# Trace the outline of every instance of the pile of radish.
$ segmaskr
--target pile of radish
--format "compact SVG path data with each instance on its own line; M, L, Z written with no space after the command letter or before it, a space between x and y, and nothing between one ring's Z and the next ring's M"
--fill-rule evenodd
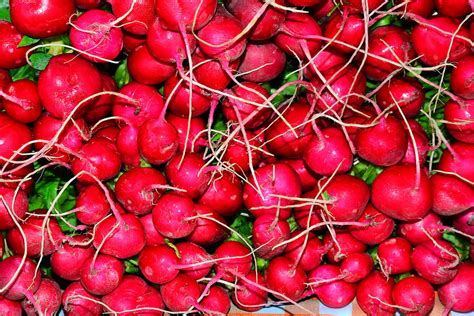
M31 0L1 0L0 5L0 315L99 315L106 313L129 315L193 314L226 315L232 306L252 313L268 306L292 304L311 315L304 300L315 297L328 307L342 308L355 300L367 315L431 315L437 294L446 312L474 312L474 2L470 0Z

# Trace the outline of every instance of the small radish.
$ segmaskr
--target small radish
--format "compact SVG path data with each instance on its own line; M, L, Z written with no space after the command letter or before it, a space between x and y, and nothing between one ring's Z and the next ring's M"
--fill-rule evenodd
M474 116L474 100L464 100L464 106L450 99L446 104L444 108L444 119L447 121L445 125L450 134L457 140L463 142L470 143L474 143L474 123L468 123Z
M4 92L3 91L12 81L12 79L9 72L8 71L4 69L0 69L0 92ZM0 109L3 109L3 99L1 95L0 96Z
M242 61L238 70L243 80L255 82L264 82L272 80L278 77L283 72L286 61L286 54L274 44L270 42L271 43L249 43L246 48Z
M393 288L392 295L394 304L400 306L400 311L407 315L429 315L433 308L435 303L435 293L431 284L421 277L411 276L398 281Z
M438 291L440 300L446 307L447 312L451 310L458 312L472 312L474 309L474 300L472 300L472 282L474 282L474 264L471 262L466 262L460 265L458 274L450 281L444 285L441 286Z
M0 297L0 310L1 310L7 315L22 315L23 310L20 302L18 301L10 300L1 296Z
M307 277L301 266L295 264L288 258L281 256L271 260L265 272L265 278L269 289L279 294L274 295L277 299L284 300L290 299L293 300L299 300L302 296L306 287Z
M468 183L452 175L438 174L433 174L430 179L431 185L433 192L433 212L440 215L447 216L458 214L474 206L474 188Z
M334 14L324 26L324 36L331 40L339 41L352 46L358 47L364 36L364 21L360 15L354 14L345 15L343 14ZM354 49L337 43L331 43L331 48L342 53L350 53L354 51Z
M468 0L463 0L457 1L453 3L447 0L435 0L435 5L440 14L447 16L456 18L456 16L460 18L472 12L472 3Z
M50 279L43 278L37 291L33 294L34 304L27 297L22 301L22 305L23 309L26 313L26 315L31 316L37 315L37 313L41 315L54 315L59 312L61 305L62 292L58 284L54 281Z
M389 316L394 315L395 309L389 306L388 304L393 304L392 295L392 290L394 286L394 281L392 277L386 278L380 271L373 271L371 274L360 282L356 294L357 302L360 307L366 314L371 315Z
M242 174L246 174L250 172L252 167L255 168L261 163L263 154L259 149L262 147L262 143L255 133L246 129L244 133L240 133L231 139L230 139L228 144L222 157L222 159L230 164L237 173Z
M352 236L358 240L368 245L375 245L380 243L388 238L392 233L395 227L395 223L393 219L382 213L377 210L373 205L369 203L357 222L369 224L365 227L353 226L349 226L349 230Z
M196 220L195 216L197 215L193 202L190 198L170 193L166 193L157 202L153 209L153 222L157 231L165 237L175 239L185 237L192 233L196 226Z
M237 286L234 291L232 295L232 300L235 305L239 308L245 311L250 312L254 312L259 310L264 307L267 302L268 298L268 292L259 287L255 286L255 284L265 287L266 283L264 277L259 273L254 271L250 271L245 277L245 279L239 279L237 282Z
M11 300L20 300L26 297L31 298L33 297L33 293L36 292L40 285L41 279L41 275L36 272L36 264L31 259L27 258L23 262L22 257L15 255L0 261L0 269L2 272L0 275L0 287L4 288L8 283L10 286L0 293L5 298ZM19 271L18 275L14 278L13 278L18 269Z
M410 243L406 240L399 237L394 237L386 240L379 245L377 249L377 254L381 268L382 272L385 274L392 275L397 274L406 273L412 270L413 266L411 261L412 247Z
M172 280L178 275L179 271L176 267L179 261L176 251L167 245L157 245L159 246L147 247L140 252L138 259L138 265L145 278L149 281L156 284L165 284Z
M469 235L474 236L474 209L472 208L468 210L455 216L453 220L453 226L457 229L464 233ZM471 245L471 249L473 248Z
M165 243L165 237L160 234L156 229L153 223L153 217L152 213L150 213L146 215L139 218L143 226L145 232L146 246L153 246L164 245Z
M127 66L131 76L138 82L143 84L152 85L160 84L162 83L172 76L176 69L173 65L161 62L153 57L146 45L140 45L133 50L129 55L127 61Z
M337 231L334 239L328 231L323 238L323 242L324 246L328 249L327 254L327 258L330 263L334 263L341 262L348 255L352 253L364 253L367 249L366 245L356 239L349 233L345 231Z
M124 31L123 33L123 37L124 47L125 51L130 53L132 51L138 47L142 45L146 45L146 35L139 35ZM153 15L153 19L154 21L154 17ZM145 32L146 34L146 29Z
M384 109L391 107L392 111L396 117L401 118L397 105L399 105L405 117L410 118L416 117L424 103L425 99L422 86L419 82L411 78L399 78L397 77L384 84L376 94L377 102L380 107Z
M305 242L306 234L300 237L287 244L284 252L284 256L288 258L293 262L299 260L298 264L303 268L306 273L314 269L322 262L323 256L327 250L323 245L317 236L310 232L309 231L308 239L306 243ZM290 234L290 239L291 239L298 235L302 231L296 230Z
M110 114L114 101L115 96L108 94L104 94L97 98L93 108L88 108L86 113L84 113L84 119L89 123L95 123ZM117 84L111 76L101 72L100 74L102 81L102 92L116 92L118 89Z
M198 48L194 53L192 57L193 65L193 74L196 80L203 85L209 88L217 90L224 90L229 84L232 80L227 70L230 70L232 74L236 72L240 64L240 59L236 59L228 64L228 69L224 69L222 64L218 60L205 56ZM248 52L248 47L245 51Z
M403 12L412 13L423 17L427 17L431 15L433 12L435 7L434 0L414 0L410 1L404 0L396 0L395 2L397 5L403 3L403 6L401 6L401 10L403 10Z
M216 11L217 4L217 0L205 0L201 1L197 0L155 0L155 11L159 18L163 20L163 25L168 28L174 31L197 31L206 25L213 17Z
M201 117L184 118L180 116L177 116L171 113L166 113L166 120L169 124L173 125L176 130L178 134L179 152L182 152L186 150L186 152L201 152L208 144L208 143L203 132L206 130L206 125L204 119ZM188 123L190 127L188 136Z
M256 252L259 257L269 260L284 252L286 245L274 248L276 246L290 237L290 227L287 221L277 219L279 218L271 215L262 215L257 218L253 224L252 237L253 245L257 248Z
M197 304L197 300L201 294L201 290L199 284L192 278L184 274L178 274L178 276L171 281L161 286L161 294L164 302L170 311L179 312L183 313Z
M308 168L302 159L289 159L280 161L283 162L292 167L299 177L302 185L302 191L305 192L309 191L315 188L316 184L317 184L318 176Z
M372 258L369 254L365 253L352 253L347 255L347 256L341 263L340 270L341 268L341 273L344 277L343 280L347 282L353 283L358 282L362 280L370 274L374 267L374 263Z
M331 69L337 67L342 68L347 61L347 57L336 50L332 49L325 49L327 50L322 50L317 53L312 60L311 67L304 68L303 72L304 76L308 79L314 79L317 75L313 67L316 67L323 75Z
M95 185L91 185L83 188L79 191L76 202L76 207L78 211L76 212L76 216L78 220L87 225L92 225L97 223L107 216L111 209L110 205L103 190L99 186Z
M451 145L451 151L445 150L438 165L438 169L447 172L451 172L456 174L468 180L469 181L474 182L474 144L470 144L459 142L453 142Z
M15 189L0 186L0 230L7 230L15 227L15 223L11 215L14 215L18 218L15 220L22 219L25 217L28 210L28 199L27 195L24 191L20 189L16 195L15 193ZM13 214L9 214L11 210Z
M8 69L12 69L20 67L26 64L26 60L25 55L29 48L30 47L18 47L22 39L22 33L19 32L15 26L9 22L4 20L0 20L0 42L1 40L0 49L0 68Z
M435 239L441 239L443 232L443 224L440 217L434 213L430 212L424 217L416 221L400 223L397 231L398 235L402 237L408 241L413 245L417 245L421 244L430 240L430 236Z
M59 247L56 252L51 255L50 260L51 267L54 273L63 279L71 281L75 281L80 279L80 271L85 262L94 255L94 249L89 245L80 245L87 240L87 237L80 235L71 238L75 241L73 242L65 243ZM73 243L77 241L77 245Z
M97 257L90 257L84 264L81 271L80 280L82 285L90 294L97 295L104 295L113 291L120 283L123 277L124 271L124 265L121 261L111 256L99 254Z
M454 93L459 96L463 98L471 100L474 99L474 56L471 55L465 58L464 58L457 63L456 68L452 72L450 81L451 87Z
M220 214L216 212L210 207L200 204L196 204L195 209L198 215L203 215L202 217L198 217L196 227L192 233L187 237L187 240L200 245L205 246L212 245L217 243L227 237L229 233L225 226L226 221Z
M377 8L383 4L383 0L367 0L366 4L366 9L364 9L363 0L348 0L345 4L345 6L351 10L355 11L356 12L363 12L364 10L368 10L369 12Z
M179 146L178 141L178 133L174 127L163 119L160 118L156 119L150 119L143 123L138 130L137 139L139 153L148 163L159 165L167 162L174 157L177 152Z
M212 312L217 314L226 315L228 314L231 307L231 303L230 298L228 292L224 288L217 286L211 286L208 293L202 300L200 303L201 307L207 311Z
M179 253L179 267L181 268L181 272L191 277L196 280L200 280L202 278L207 276L212 269L213 263L211 257L204 248L191 242L181 242L176 245L177 252ZM188 266L190 267L183 267Z
M101 315L103 311L103 307L99 304L100 298L92 295L82 286L80 282L72 282L64 291L62 297L62 303L64 311L66 316L80 315L89 316L97 316Z
M0 142L2 145L0 148L0 166L4 166L7 160L14 160L19 158L17 154L14 154L22 148L21 153L27 152L31 149L31 145L24 146L32 140L32 133L30 129L27 125L17 122L4 113L0 113Z
M155 17L154 6L154 0L106 0L112 7L112 11L115 16L120 17L124 17L124 20L122 21L123 27L126 31L131 33L135 35L145 35L151 26L153 22Z
M228 281L232 281L239 278L239 276L245 276L251 271L252 265L252 257L248 248L242 244L236 241L226 241L217 247L213 257L216 259L216 273L222 275L222 279Z

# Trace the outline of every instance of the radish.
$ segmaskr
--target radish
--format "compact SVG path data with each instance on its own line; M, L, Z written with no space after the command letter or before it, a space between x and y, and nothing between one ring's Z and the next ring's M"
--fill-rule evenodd
M0 261L0 269L2 272L0 275L0 287L5 289L0 294L5 298L11 300L21 300L26 297L31 298L34 302L33 293L37 291L40 285L41 277L39 273L36 273L36 264L31 259L27 258L23 261L21 257L15 255ZM15 276L17 269L19 272L17 276Z
M12 215L15 215L15 220L22 219L24 218L28 209L28 199L27 195L24 191L20 189L15 196L15 189L0 186L0 230L7 230L15 227L15 222L12 217Z
M228 281L233 281L241 276L245 276L251 271L252 265L252 259L251 254L248 248L242 244L236 241L226 241L217 247L213 257L216 259L216 275L222 275L222 279Z
M324 26L324 36L331 40L342 42L355 47L358 47L364 36L365 29L364 28L364 21L360 15L356 14L334 14ZM349 53L354 52L352 48L336 43L331 43L331 48L342 53Z
M0 166L4 166L8 160L13 160L18 159L16 152L20 151L22 153L30 151L31 145L25 145L32 140L32 134L30 129L27 125L17 122L9 117L8 114L0 113L0 142L2 145L0 148Z
M463 105L451 100L446 103L444 110L444 119L447 121L445 125L450 134L457 140L463 142L470 143L474 143L474 123L467 123L474 115L474 101L470 100L465 100Z
M325 2L324 0L287 0L286 2L291 5L294 6L315 6Z
M438 165L438 169L447 172L451 172L456 174L468 180L469 181L474 182L474 144L468 144L460 142L455 142L451 144L451 151L445 150Z
M71 281L75 281L80 279L80 272L82 267L87 260L94 255L94 249L89 245L83 245L80 243L86 242L87 238L81 235L72 237L73 242L65 243L62 245L51 255L50 260L51 267L54 273L63 279Z
M470 54L470 44L465 40L469 38L469 33L467 29L463 27L458 28L458 23L454 20L447 17L437 16L426 20L426 22L415 26L412 32L412 44L417 54L424 63L430 66L438 65L446 59L449 62L455 62Z
M163 26L174 31L197 31L207 24L213 17L217 6L217 1L213 0L198 1L198 0L187 1L179 0L157 0L155 4L155 11L159 18L163 20Z
M84 113L84 119L89 123L95 123L109 115L112 109L113 104L115 96L110 94L104 94L99 97L96 100L94 107L88 108L88 112ZM101 72L100 74L102 81L102 92L116 92L118 89L117 84L111 76Z
M43 278L37 291L33 294L34 304L27 297L22 301L22 305L23 309L26 313L26 315L31 316L39 314L46 315L54 315L60 310L61 304L62 292L58 284L54 281L50 279Z
M128 31L123 31L123 39L124 47L125 51L130 53L132 51L138 47L142 45L146 45L146 34L144 35L139 35L127 32Z
M198 48L192 55L193 66L196 68L193 68L193 74L196 81L209 88L217 90L224 90L228 86L232 79L229 75L231 73L235 73L240 65L240 58L235 60L231 62L227 65L229 69L224 69L222 64L218 60L214 59L210 59L203 54ZM247 48L246 51L247 53L249 48Z
M166 245L157 245L159 246L147 247L140 252L138 259L138 265L142 273L148 281L157 284L164 284L169 282L175 278L178 275L179 271L176 266L179 262L179 259L174 249Z
M256 252L258 256L264 259L271 259L279 255L284 252L286 245L277 247L280 243L288 239L290 235L290 227L287 221L279 220L277 219L279 218L271 215L262 215L257 218L253 224L252 238L253 244L257 249Z
M82 285L90 294L97 295L104 295L113 291L120 283L123 277L124 271L124 266L121 261L111 256L99 254L95 257L88 258L82 268L80 275L80 280Z
M285 207L293 204L292 198L298 198L301 194L301 185L297 174L292 168L285 164L281 163L264 165L255 171L255 176L250 179L249 183L245 183L243 195L244 203L248 210L256 217L266 214L275 216L275 214L281 219L287 219L291 214L291 209Z
M7 299L2 296L0 296L0 310L1 310L8 315L22 315L22 307L20 302Z
M208 275L212 268L213 264L211 261L211 257L205 249L191 242L181 242L176 245L177 252L179 253L179 263L178 267L181 267L181 272L191 277L196 280L199 280L204 277ZM183 267L188 266L190 267Z
M430 180L433 192L433 211L437 214L446 216L458 214L474 206L474 188L470 185L454 176L441 174L433 174Z
M430 240L430 236L435 239L442 239L443 227L444 227L440 217L434 213L430 212L423 218L413 222L408 222L400 223L397 231L398 235L402 237L408 241L413 245L417 245L421 244Z
M202 300L200 303L202 309L212 314L216 314L227 315L231 307L231 303L228 292L224 288L217 286L211 286L208 293Z
M470 5L473 3L468 0L461 0L454 3L449 2L451 1L443 0L435 0L435 5L440 14L450 17L462 17L472 12L472 8Z
M188 152L201 152L207 144L207 142L203 133L206 129L205 123L203 118L199 117L185 118L168 113L166 116L166 120L169 124L173 125L177 132L178 133L179 151L182 152L186 150ZM190 127L188 136L188 122Z
M394 302L405 315L429 315L433 308L435 303L435 293L431 284L422 278L414 276L410 276L401 280L393 286L392 296Z
M76 208L77 210L76 215L78 220L87 225L92 225L97 223L107 216L111 209L111 207L108 202L105 194L99 186L95 185L91 185L83 188L79 191L76 202Z
M474 264L471 262L464 262L459 267L459 271L453 279L440 287L438 291L440 300L446 307L446 311L452 310L458 312L472 312L474 309L474 302L472 299L472 285L474 273Z
M423 17L427 17L431 15L433 12L435 7L434 0L396 0L395 3L398 4L404 3L402 4L404 5L400 8L405 12L412 13Z
M118 17L124 17L123 23L123 27L126 31L136 35L145 35L149 29L155 17L154 12L154 0L106 0L112 7L113 14Z
M100 7L103 3L103 0L74 0L75 6L79 8L79 9L86 10L96 9Z
M161 84L174 74L176 68L172 65L161 62L153 57L146 45L140 45L133 50L129 55L127 61L127 66L131 76L138 82L143 84L152 85Z
M354 284L339 279L341 275L341 271L338 266L327 264L319 266L310 272L308 276L308 280L311 287L313 287L312 292L317 295L320 301L325 305L332 308L341 308L349 304L355 298L357 286Z
M272 80L278 77L283 71L285 67L286 59L285 53L274 44L270 42L268 43L249 43L246 48L242 61L238 70L243 80L255 82L264 82Z
M80 282L73 282L64 290L62 298L62 303L64 311L66 316L80 315L89 316L98 316L102 314L103 308L98 302L100 302L100 298L92 295L84 289ZM81 297L77 297L80 295Z
M153 207L160 197L166 186L166 180L162 173L153 168L138 167L129 170L122 174L116 183L115 188L115 195L117 199L128 211L138 215L143 215L152 211Z
M0 94L12 81L12 79L9 72L8 71L4 69L0 69ZM3 109L3 99L1 95L0 96L0 109Z
M29 48L30 47L17 47L21 41L22 37L22 33L19 32L15 26L7 21L0 20L0 42L1 40L0 49L0 68L8 69L12 69L20 67L26 64L26 60L25 55Z
M196 227L196 212L193 201L189 198L171 193L166 193L157 202L153 209L153 222L157 231L165 237L175 239L185 237L191 234Z
M92 106L95 102L91 101L84 103L77 109L77 107L84 99L102 91L102 81L99 73L93 65L83 59L71 54L63 54L52 57L47 66L41 73L38 80L38 93L44 108L56 118L60 119L64 119L70 115L71 111L75 110L75 115L81 114L86 110L88 106ZM71 73L76 74L71 77Z
M428 137L425 131L421 129L422 130L416 130L414 127L420 124L415 123L417 121L412 121L408 121L408 122L416 144L416 148L418 156L418 161L414 149L412 137L408 137L408 146L404 157L401 162L403 163L414 164L419 163L417 164L423 165L426 163L428 156L429 151L432 149L430 146ZM411 133L406 126L405 125L406 132Z
M352 236L358 240L368 245L375 245L380 243L388 238L392 233L395 227L395 223L393 219L378 211L373 205L369 203L364 211L358 220L358 222L363 223L368 223L369 225L364 227L354 226L350 226L349 230Z
M321 50L313 57L311 67L304 68L303 73L306 78L311 79L315 78L317 74L315 73L314 68L315 66L321 73L325 73L332 68L338 67L342 68L347 61L346 56L334 49L328 49L326 50Z
M328 231L324 236L323 241L324 246L328 249L327 254L327 258L330 263L334 263L341 262L348 255L352 253L364 253L367 249L366 245L356 239L349 233L345 231L337 231L334 238Z
M433 204L433 195L429 179L424 171L417 173L415 166L402 164L393 166L387 168L378 175L372 185L372 202L375 207L383 213L395 219L406 221L415 220L427 215Z
M455 216L453 220L453 226L457 229L464 233L469 235L474 236L474 208L473 210L472 208L468 210ZM472 250L472 245L471 248Z
M17 189L19 186L21 190L17 193L21 195L23 191L28 194L31 192L34 184L34 178L26 179L24 177L34 171L33 166L30 165L14 171L10 170L9 174L4 174L3 178L6 180L15 180L11 182L4 182L1 186L12 189ZM19 185L19 180L24 181ZM4 206L3 203L2 201L2 206ZM1 210L0 212L1 215ZM1 205L0 208L1 209Z
M144 280L137 276L133 275L126 275L117 288L110 293L102 297L102 301L111 311L119 313L125 311L138 309L143 314L163 315L162 311L165 307L163 301L159 292L155 287L149 286Z
M274 295L277 299L284 300L290 299L295 301L301 298L305 290L307 278L306 274L300 265L296 265L288 258L281 256L271 260L265 272L265 278L269 289L279 294Z
M297 263L302 267L305 272L308 272L316 268L322 262L323 256L327 250L323 245L316 235L309 231L308 235L304 235L298 238L287 244L284 252L284 256L288 258L296 264ZM290 234L289 239L296 237L302 231L296 230ZM305 238L308 237L306 244L305 242Z
M380 271L373 271L370 275L360 282L356 293L357 303L366 314L371 315L376 315L389 316L395 314L395 309L388 305L393 304L392 295L392 290L394 286L394 281L392 277L386 278Z
M21 33L34 38L45 38L60 35L66 32L69 28L68 20L75 12L74 0L34 0L27 3L21 0L12 0L10 3L10 12L13 24Z
M377 254L381 268L382 272L387 275L406 273L412 270L413 266L411 261L412 249L411 244L406 240L402 238L398 237L394 237L386 240L384 242L380 243L377 250Z
M453 279L458 272L459 257L455 248L449 243L443 240L436 240L436 245L432 239L415 247L412 254L412 260L413 266L417 273L432 284L443 284Z
M295 206L295 207L293 212L297 223L301 228L305 228L309 226L313 226L322 223L321 215L322 215L319 208L316 203L310 201L315 200L315 194L319 193L314 191L309 191L301 195L301 199L307 199L308 202L304 203L295 203L301 205ZM320 226L319 229L323 229Z
M252 312L257 311L264 307L267 302L268 298L268 293L260 287L255 286L255 284L263 287L267 286L265 280L262 274L254 271L250 271L245 277L245 279L239 279L237 282L237 286L232 294L232 300L235 305L239 308L243 310L248 312Z
M93 241L93 246L101 252L101 253L110 255L120 259L130 258L140 253L146 244L144 228L138 218L132 214L124 214L120 220L113 217L114 216L109 217L97 224Z
M367 277L372 271L374 267L374 263L372 258L369 254L365 253L357 253L349 253L344 260L342 260L340 268L342 277L345 282L355 283L360 281Z
M93 134L92 138L104 138L109 140L113 142L117 141L118 134L120 133L120 128L113 122L106 122L102 123L97 122L98 125L99 124L97 128L94 128Z
M267 7L264 12L259 15L259 11L264 6L263 1L257 0L226 0L224 3L227 9L240 21L242 25L247 25L258 16L258 20L247 35L250 40L260 41L269 39L277 33L285 20L285 13L283 10L270 6ZM284 5L284 0L278 0L274 2L279 5Z
M367 9L364 9L363 2L361 2L365 0L348 0L345 4L349 9L354 11L357 12L361 12L364 10L368 10L369 12L377 8L383 4L383 0L368 0L366 3Z
M153 223L153 217L152 213L150 213L146 215L139 218L143 226L145 233L146 246L153 246L164 245L165 243L165 239L156 229Z
M121 128L117 136L116 143L117 149L120 154L123 164L128 168L134 168L139 166L141 158L138 145L138 131L140 130L132 125L128 125Z
M197 218L196 228L194 230L186 239L192 242L204 246L213 245L224 239L228 236L228 232L225 226L226 220L219 214L221 213L216 212L210 207L200 204L196 204L195 209L198 215L204 215Z
M376 94L377 102L380 107L384 109L391 107L396 117L401 118L399 111L397 108L397 104L399 105L405 117L410 118L416 117L424 103L425 99L422 86L419 82L411 78L402 78L396 77L391 80L380 88Z
M179 312L183 313L197 304L197 300L201 293L200 286L194 279L187 275L183 274L179 274L173 280L161 286L161 289L160 289L163 300L168 309L175 312Z
M466 99L474 100L474 56L470 55L470 56L464 58L457 63L456 68L452 72L450 81L451 87L454 93L459 96Z
M254 132L246 130L244 131L246 132L237 134L236 136L229 140L228 144L222 157L222 159L230 164L237 173L244 174L249 172L261 163L263 154L259 149L263 146L261 141Z
M317 185L318 176L314 173L307 167L302 159L290 159L286 160L279 160L282 162L292 167L294 171L298 174L300 181L302 185L302 191L305 192L312 190Z

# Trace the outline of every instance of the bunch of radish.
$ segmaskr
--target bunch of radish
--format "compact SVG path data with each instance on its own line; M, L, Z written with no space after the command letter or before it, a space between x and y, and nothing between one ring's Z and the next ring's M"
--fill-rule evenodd
M100 315L104 313L136 315L186 314L226 315L233 305L249 313L273 305L292 304L311 314L303 300L314 297L328 307L342 308L355 300L367 315L431 315L437 295L448 312L474 312L474 0L58 0L0 1L0 315Z

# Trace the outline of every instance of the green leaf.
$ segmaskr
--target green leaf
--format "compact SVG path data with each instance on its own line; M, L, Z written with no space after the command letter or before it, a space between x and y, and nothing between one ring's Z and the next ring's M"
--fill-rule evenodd
M179 259L181 259L181 255L178 249L170 240L166 238L165 240L165 244L169 247L173 249L176 255Z
M253 245L251 240L253 225L253 221L247 213L241 213L235 218L233 222L230 226L232 228L240 234L242 238L237 234L234 231L228 239L229 240L233 240L241 243L247 246L246 242L251 245Z
M138 274L140 271L137 261L134 259L130 259L125 261L124 260L125 268L125 272L131 274Z
M412 274L408 272L406 273L399 274L395 276L395 280L397 283L402 280L410 276L412 276Z
M264 272L265 272L268 267L269 263L269 260L266 260L262 258L258 257L257 258L257 270L263 273Z
M11 22L10 12L9 5L9 1L7 0L0 0L0 20L5 20Z
M353 167L350 172L350 175L358 177L364 181L368 184L372 184L375 179L383 170L383 168L374 165L364 161L359 161L357 164L353 165Z
M17 47L23 47L30 46L39 42L40 40L41 39L33 38L29 37L29 36L24 35L22 39L18 45Z
M9 71L13 81L15 81L23 79L36 80L37 78L37 71L29 65L25 65L21 67Z
M469 257L469 250L470 245L469 241L465 238L459 235L454 232L445 231L442 238L447 241L450 242L457 251L461 257L461 260L467 260Z
M115 73L114 78L117 83L118 87L120 88L127 84L131 81L131 77L128 71L127 63L127 59L125 59L118 67Z
M290 227L290 231L293 232L298 229L299 225L298 225L294 216L293 215L287 219L287 221Z
M44 53L35 53L30 56L30 60L32 64L34 69L39 70L44 70L48 64L50 59L53 57L52 55Z

